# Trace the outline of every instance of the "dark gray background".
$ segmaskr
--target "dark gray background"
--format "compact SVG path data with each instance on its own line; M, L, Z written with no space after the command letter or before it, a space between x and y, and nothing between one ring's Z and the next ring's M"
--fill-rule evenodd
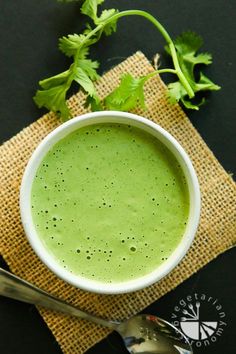
M65 69L70 61L57 50L57 40L59 36L80 31L83 18L79 16L79 3L64 4L51 0L38 1L26 0L16 1L0 1L0 142L4 142L30 123L36 120L44 111L36 108L32 100L38 81L43 78ZM231 173L235 172L236 139L235 98L236 59L235 40L236 27L235 22L236 2L232 0L206 0L202 1L192 0L106 0L106 7L118 7L122 9L138 8L147 10L159 19L173 37L182 31L191 29L202 35L205 41L204 49L213 54L214 64L205 71L216 83L222 86L222 90L209 96L209 103L198 112L187 112L190 119L226 170ZM222 304L227 315L227 326L223 334L216 343L207 348L195 349L196 353L211 353L218 354L235 352L236 307L235 302L236 287L235 282L235 266L236 250L232 249L219 257L177 288L149 307L146 311L170 319L173 308L181 298L194 293L204 293L217 299ZM55 340L34 307L4 298L0 298L0 354L39 354L44 353L57 354L62 353ZM163 66L169 63L163 54L163 40L151 24L140 18L133 17L121 20L117 34L100 42L93 51L93 56L101 62L101 73L112 67L137 50L142 50L150 60L156 52L161 53ZM125 352L117 335L113 334L87 352L91 354L107 353L121 354ZM7 267L1 259L1 266ZM168 80L167 75L163 79Z

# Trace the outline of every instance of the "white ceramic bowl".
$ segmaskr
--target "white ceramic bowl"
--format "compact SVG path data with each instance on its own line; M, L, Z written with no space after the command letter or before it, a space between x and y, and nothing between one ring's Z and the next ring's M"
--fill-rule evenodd
M179 143L165 130L158 125L147 119L136 115L124 112L103 111L101 112L89 113L72 119L61 125L53 131L41 142L32 155L25 170L21 186L20 195L20 207L23 226L27 237L31 245L38 256L48 267L52 271L59 277L71 284L79 288L89 291L106 294L114 294L134 291L143 288L156 282L169 273L181 260L187 252L192 242L198 226L200 214L200 192L197 177L189 157ZM153 135L168 147L176 157L184 172L187 182L190 198L190 208L189 217L185 232L179 245L168 259L160 266L145 276L132 280L113 284L103 283L88 279L72 274L60 265L43 245L37 233L32 219L31 208L31 189L33 181L40 163L47 152L54 144L67 135L78 128L97 123L107 123L105 122L124 123L137 127Z

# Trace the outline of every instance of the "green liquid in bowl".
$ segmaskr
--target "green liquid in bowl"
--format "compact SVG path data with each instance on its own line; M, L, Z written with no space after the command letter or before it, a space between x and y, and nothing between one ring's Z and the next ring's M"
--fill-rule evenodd
M31 195L33 220L38 234L45 247L58 262L73 274L102 282L113 283L122 282L146 275L165 262L179 244L184 234L189 213L189 196L185 178L181 168L173 155L164 145L151 135L137 128L122 124L96 124L76 130L54 145L42 161L33 182Z

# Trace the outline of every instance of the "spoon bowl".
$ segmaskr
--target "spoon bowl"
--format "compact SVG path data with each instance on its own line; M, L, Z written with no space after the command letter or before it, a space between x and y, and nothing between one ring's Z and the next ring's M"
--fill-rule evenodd
M126 347L130 353L147 353L170 354L174 353L189 354L193 352L186 337L178 330L168 322L156 316L150 315L142 314L132 317L119 325L116 330L121 335Z

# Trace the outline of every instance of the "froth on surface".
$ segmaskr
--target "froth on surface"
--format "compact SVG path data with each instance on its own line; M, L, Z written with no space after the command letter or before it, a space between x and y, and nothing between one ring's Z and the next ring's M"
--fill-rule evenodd
M166 147L151 135L131 126L120 124L98 124L78 129L54 145L44 158L37 172L32 188L32 214L36 229L44 245L60 264L72 273L88 278L110 283L125 281L143 276L156 268L170 256L181 240L188 217L189 207L189 197L184 175L176 159Z

